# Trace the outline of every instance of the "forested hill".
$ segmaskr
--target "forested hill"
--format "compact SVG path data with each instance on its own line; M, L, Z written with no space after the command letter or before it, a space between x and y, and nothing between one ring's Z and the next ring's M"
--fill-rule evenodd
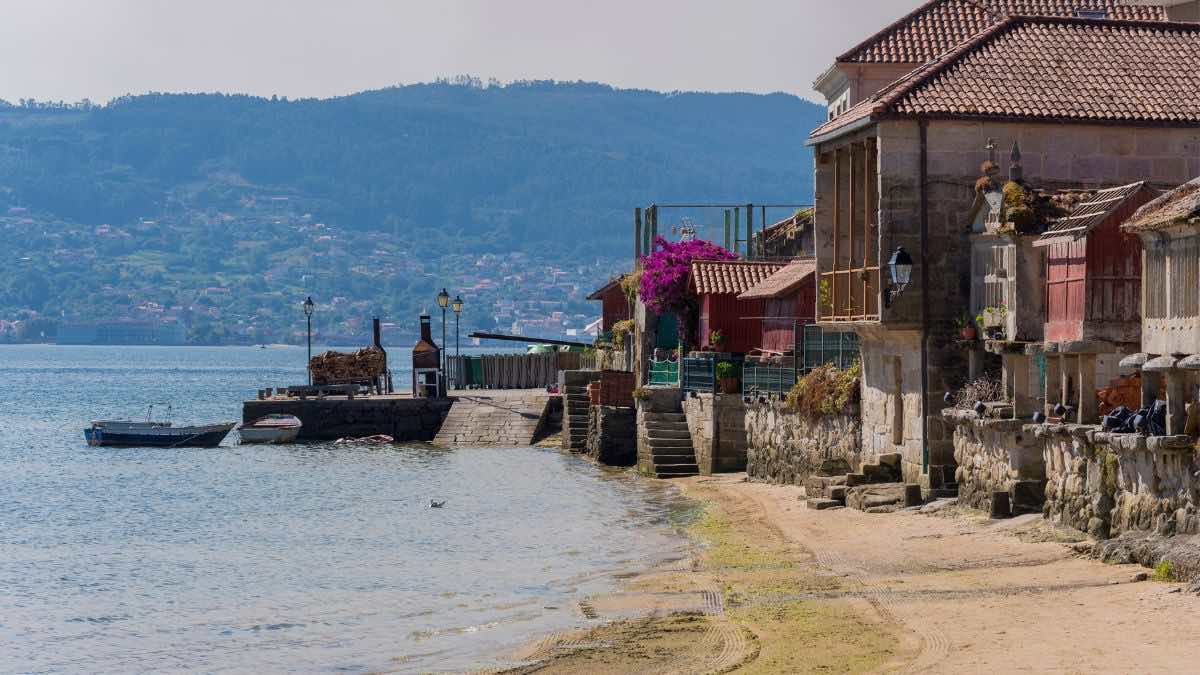
M618 89L591 83L524 82L501 86L443 82L389 88L326 100L292 100L216 94L154 94L121 98L103 106L59 106L31 103L0 108L0 207L22 207L83 224L126 223L141 218L170 218L173 210L223 211L234 208L250 189L303 199L326 223L358 231L379 231L400 236L459 236L488 249L518 248L537 239L607 251L626 250L632 206L677 200L808 202L811 190L810 155L803 146L804 135L823 118L820 107L790 95L670 93Z

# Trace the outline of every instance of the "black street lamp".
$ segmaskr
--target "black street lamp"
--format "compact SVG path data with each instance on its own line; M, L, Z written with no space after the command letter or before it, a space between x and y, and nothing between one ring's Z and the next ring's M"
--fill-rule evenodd
M913 257L901 246L896 249L888 263L889 270L892 282L885 291L884 300L885 307L889 307L896 297L902 293L910 282L914 264Z
M444 374L446 366L445 356L446 338L446 310L450 302L450 296L444 287L437 297L437 303L442 311L442 326L443 338L439 352L442 356L441 363L441 367Z
M460 339L459 324L460 316L464 305L464 301L459 294L452 302L451 306L455 315L456 323L456 357L460 357Z
M303 309L307 322L307 352L308 360L306 364L306 369L308 373L308 385L312 385L311 361L312 357L312 316L315 310L315 304L310 295L303 303Z

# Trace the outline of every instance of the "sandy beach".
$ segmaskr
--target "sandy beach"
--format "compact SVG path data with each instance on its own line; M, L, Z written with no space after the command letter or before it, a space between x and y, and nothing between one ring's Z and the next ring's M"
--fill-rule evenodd
M1185 637L1200 631L1200 599L1181 590L1181 584L1144 580L1144 568L1103 563L1078 555L1071 544L1084 540L1077 532L1048 526L1038 515L994 522L977 513L950 508L932 516L912 511L871 515L852 510L810 511L804 505L802 488L749 483L742 474L677 480L686 494L704 504L704 514L689 528L697 543L693 559L630 578L622 592L590 598L579 607L585 616L606 621L595 628L543 638L512 656L525 665L508 673L765 673L914 672L957 673L1007 670L1066 673L1186 672L1195 669L1194 641Z

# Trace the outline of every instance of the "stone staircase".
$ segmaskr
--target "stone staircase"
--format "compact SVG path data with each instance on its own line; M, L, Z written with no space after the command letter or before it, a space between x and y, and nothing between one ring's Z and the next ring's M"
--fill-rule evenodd
M664 413L644 412L645 436L643 471L658 478L672 478L698 475L699 471L693 446L685 415L681 413Z
M543 390L511 390L507 391L483 391L457 396L432 444L444 447L525 447L533 444L550 415L550 396Z
M901 455L895 452L878 456L876 462L862 465L861 471L842 474L834 473L831 467L825 466L805 482L808 508L818 510L840 507L849 507L868 512L886 512L923 503L920 485L902 483Z
M590 404L586 386L566 386L563 392L562 449L580 453L585 451L588 432Z

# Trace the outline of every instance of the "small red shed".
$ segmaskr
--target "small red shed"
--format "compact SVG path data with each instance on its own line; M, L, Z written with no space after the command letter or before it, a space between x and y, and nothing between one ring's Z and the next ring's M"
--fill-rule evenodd
M1123 233L1120 227L1139 207L1157 196L1157 192L1142 182L1085 194L1071 209L1069 215L1050 226L1034 245L1047 248L1046 309L1045 341L1050 343L1073 342L1137 343L1140 335L1140 298L1142 245L1136 235Z
M602 332L609 332L617 322L630 319L632 315L629 302L621 285L623 275L614 278L586 297L590 300L597 300L602 302L601 328Z
M703 349L734 353L746 353L758 347L761 342L764 310L764 300L741 300L738 296L750 290L784 267L783 263L735 261L694 261L691 268L690 286L699 297L699 340ZM713 331L720 331L723 337L721 346L711 345L709 339Z
M795 347L796 327L816 323L816 258L805 258L792 261L759 284L737 297L741 301L763 301L762 336L759 346L765 352L787 353Z
M1155 198L1158 193L1143 182L1075 195L1068 215L1053 223L1033 245L1047 249L1046 285L1045 362L1045 403L1048 413L1061 403L1068 412L1062 417L1076 423L1095 424L1099 419L1098 389L1116 378L1121 354L1139 351L1141 327L1140 319L1142 246L1137 236L1120 229L1138 208Z

